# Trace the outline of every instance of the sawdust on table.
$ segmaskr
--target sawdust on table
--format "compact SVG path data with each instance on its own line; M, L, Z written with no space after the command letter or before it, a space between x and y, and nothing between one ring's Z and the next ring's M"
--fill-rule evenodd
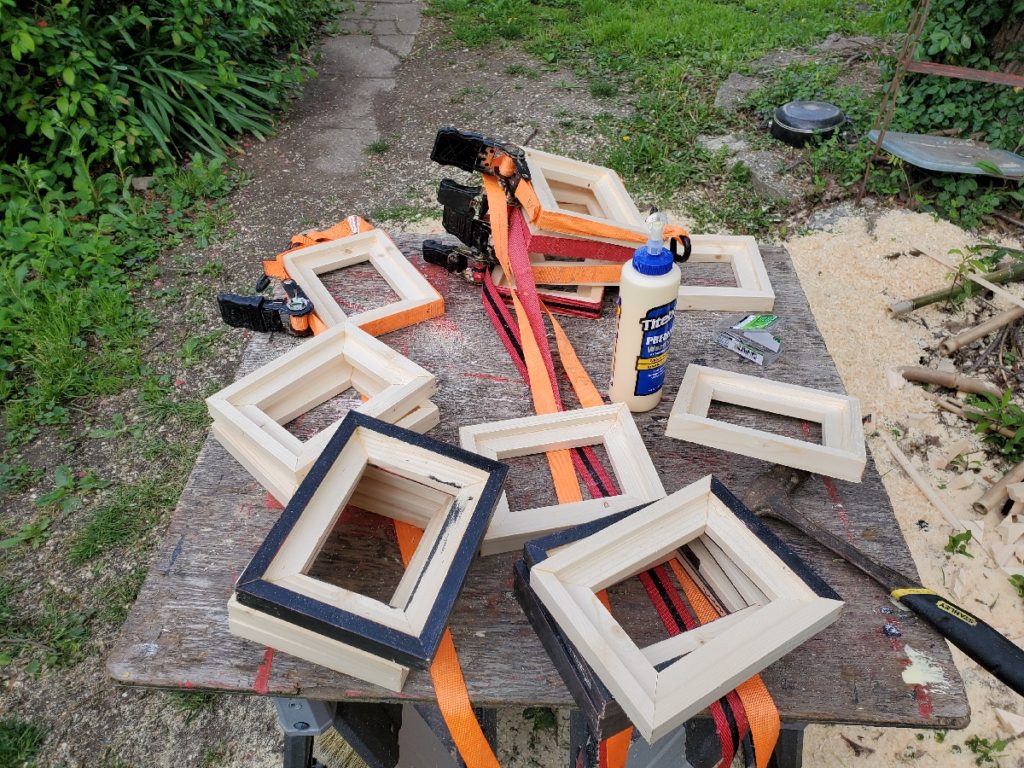
M978 520L970 505L1005 468L985 456L979 438L959 418L941 412L912 385L902 385L893 370L900 365L936 364L934 350L956 318L939 305L919 310L900 320L887 312L890 303L947 285L949 269L926 255L910 255L913 249L940 256L978 241L976 237L947 222L922 214L894 211L876 218L839 218L829 230L795 238L786 243L809 304L848 392L860 398L864 413L874 415L874 427L867 427L868 443L925 585L950 594L954 600L1024 646L1024 604L978 543L968 545L973 558L943 552L952 529L896 464L876 432L883 430L895 439L956 515L968 521ZM965 744L973 736L993 741L1010 736L998 723L995 708L1024 715L1024 701L954 647L954 658L966 684L972 712L968 728L939 736L929 731L841 726L809 726L805 734L804 763L819 768L854 766L892 766L920 759L925 765L974 766L978 757ZM1024 738L1018 738L993 755L1004 768L1024 766ZM938 459L956 444L967 445L958 466L938 470ZM988 537L999 518L998 513L980 520ZM996 298L993 303L1001 309L1010 306ZM1020 285L1010 289L1021 295Z

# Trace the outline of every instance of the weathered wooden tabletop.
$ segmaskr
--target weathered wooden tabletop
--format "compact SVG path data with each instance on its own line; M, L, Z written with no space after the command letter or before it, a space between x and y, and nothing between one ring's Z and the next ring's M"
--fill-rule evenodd
M281 509L211 437L203 448L134 608L108 661L114 679L132 685L367 701L434 700L429 674L413 671L400 695L229 635L225 607L235 581ZM970 714L965 692L945 641L913 615L896 609L879 586L795 531L772 523L773 529L847 601L840 621L763 672L784 721L834 722L943 728L964 727ZM788 255L780 248L761 248L777 296L775 312L785 318L783 356L763 370L714 345L713 330L725 314L688 311L677 315L663 403L636 420L668 493L712 472L740 497L767 464L664 437L666 420L687 363L699 363L839 392L844 388L812 317ZM416 237L400 237L395 240L446 298L446 315L384 336L384 341L437 375L441 424L429 434L456 445L458 426L532 414L529 394L481 308L480 289L421 260ZM514 553L477 559L452 616L451 627L471 698L476 706L573 705L570 697L512 594L512 566ZM813 476L794 499L798 508L880 560L914 577L916 571L875 466L870 462L860 485ZM339 583L378 595L401 568L390 525L378 525L372 516L342 522L314 567L321 573L334 572ZM562 318L562 323L599 389L606 386L614 332L613 290L608 290L601 319ZM543 460L514 459L507 485L513 510L554 502ZM348 311L383 303L384 283L350 267L336 291ZM253 337L242 366L246 373L301 341L277 335ZM805 424L725 406L718 413L737 421L805 438ZM940 669L945 682L924 687L902 681L911 648ZM646 600L619 600L612 603L622 626L657 626L656 614ZM335 416L324 406L294 430L306 430Z

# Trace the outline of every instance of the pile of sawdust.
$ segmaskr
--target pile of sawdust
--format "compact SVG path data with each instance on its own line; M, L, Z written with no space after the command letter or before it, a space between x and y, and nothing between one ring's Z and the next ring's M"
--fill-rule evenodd
M928 363L952 316L939 306L919 310L900 320L887 311L891 302L921 294L948 284L948 268L926 255L909 255L911 249L941 256L977 241L968 232L923 214L892 212L872 222L864 218L840 218L829 232L818 232L786 242L817 323L849 393L861 399L864 414L873 414L875 428L897 436L897 442L956 515L966 520L976 519L969 506L1004 469L987 459L969 425L941 412L913 386L901 386L893 371L898 366ZM1024 603L976 542L968 547L974 559L942 551L952 529L893 460L875 430L868 429L868 442L924 583L946 593L1019 644L1024 644ZM920 759L929 765L973 766L978 757L964 743L974 736L994 741L1009 735L1000 725L993 710L999 708L1024 715L1024 701L956 649L953 656L964 677L972 710L969 728L941 736L911 730L812 725L805 733L804 763L819 768L856 765L889 766ZM1021 737L994 754L1003 766L1024 766L1024 741ZM939 470L952 445L959 443L964 449L958 464ZM988 532L1000 518L995 514L983 521ZM927 530L921 531L919 520L928 521Z

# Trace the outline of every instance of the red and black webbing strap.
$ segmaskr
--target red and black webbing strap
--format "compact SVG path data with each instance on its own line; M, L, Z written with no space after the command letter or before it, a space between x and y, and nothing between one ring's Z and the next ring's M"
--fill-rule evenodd
M670 637L699 626L697 620L681 599L675 587L668 578L663 566L660 565L638 576ZM722 752L721 767L726 768L731 765L735 752L748 730L744 709L735 692L731 692L709 706L709 713L714 721Z

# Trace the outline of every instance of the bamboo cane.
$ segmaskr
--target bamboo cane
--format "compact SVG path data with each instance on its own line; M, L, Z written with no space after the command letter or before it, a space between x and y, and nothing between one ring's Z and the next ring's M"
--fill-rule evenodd
M1003 507L1008 499L1008 485L1024 481L1024 461L1022 461L988 489L973 505L973 509L980 514L986 514Z
M939 349L944 355L950 355L963 347L1024 316L1024 308L1017 307L1000 313L991 318L944 341L940 344Z
M913 298L895 302L890 305L890 312L894 315L902 315L931 304L946 300L951 298L963 290L961 285L941 289ZM1000 284L1024 280L1024 263L1020 263L985 275L988 282ZM971 282L981 289L982 286L972 280Z
M989 393L998 396L1002 396L1002 390L994 384L975 378L964 376L957 372L950 372L921 367L909 366L900 367L901 376L908 381L935 384L943 387L976 394Z
M948 398L942 397L921 388L920 393L926 397L936 402L939 407L967 421L971 421L978 425L971 417L971 414L985 416L984 412L979 409L972 408L968 406L964 406L959 403ZM1011 438L1015 437L1016 432L1009 428L989 423L985 428L988 431L996 432L1005 437Z

